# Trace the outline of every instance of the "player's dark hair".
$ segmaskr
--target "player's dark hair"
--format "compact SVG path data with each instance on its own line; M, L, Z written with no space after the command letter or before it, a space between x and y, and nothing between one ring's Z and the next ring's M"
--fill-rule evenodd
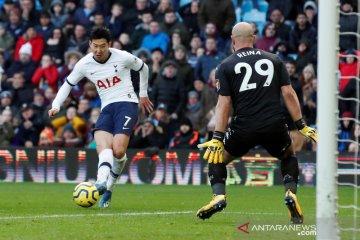
M109 29L105 27L101 26L99 27L94 27L91 32L90 35L90 41L97 39L101 39L103 38L107 40L107 42L110 42L111 40L111 34Z

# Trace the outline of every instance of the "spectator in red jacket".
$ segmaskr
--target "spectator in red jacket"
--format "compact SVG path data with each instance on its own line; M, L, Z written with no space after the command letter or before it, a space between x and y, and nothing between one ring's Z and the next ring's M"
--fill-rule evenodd
M343 90L348 83L349 83L350 79L357 76L357 70L358 70L360 66L358 63L356 56L357 55L355 50L351 49L344 52L347 56L339 62L339 69L341 74L340 83L340 92L341 94Z
M26 30L24 34L21 36L19 36L18 41L17 39L14 55L14 59L17 60L19 59L19 51L22 46L27 43L30 43L32 48L32 58L35 62L39 62L43 53L44 45L43 37L37 33L34 27L33 26L29 26Z
M32 78L32 83L39 86L37 87L44 90L47 88L50 87L57 91L58 87L57 82L59 76L56 65L54 64L50 55L46 54L42 56L42 57L40 66L37 68Z

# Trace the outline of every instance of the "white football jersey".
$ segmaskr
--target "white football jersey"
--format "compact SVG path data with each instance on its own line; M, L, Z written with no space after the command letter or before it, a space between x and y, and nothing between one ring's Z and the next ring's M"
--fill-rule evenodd
M79 81L85 77L95 84L96 87L101 100L101 107L102 109L110 103L123 101L130 102L139 102L134 90L131 80L130 69L137 71L141 69L143 65L142 60L127 52L112 48L108 48L111 54L108 60L104 63L97 62L93 57L93 53L90 53L83 57L75 66L73 70L67 78L67 82L71 85L76 85Z

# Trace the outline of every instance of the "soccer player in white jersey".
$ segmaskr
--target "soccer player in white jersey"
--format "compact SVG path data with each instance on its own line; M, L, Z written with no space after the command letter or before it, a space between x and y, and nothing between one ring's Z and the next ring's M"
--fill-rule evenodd
M127 52L111 48L111 33L107 28L101 27L96 27L91 31L89 43L92 52L83 57L75 66L73 70L59 90L48 113L50 117L54 117L59 111L60 107L70 93L72 87L85 77L95 84L102 103L100 116L93 131L99 160L96 185L102 198L99 202L99 208L109 208L114 184L119 177L126 162L126 152L132 130L137 121L138 113L138 103L140 102L141 111L153 112L153 105L149 99L147 94L148 80L148 66L135 56ZM130 75L130 69L140 72L140 84L139 101L134 91Z

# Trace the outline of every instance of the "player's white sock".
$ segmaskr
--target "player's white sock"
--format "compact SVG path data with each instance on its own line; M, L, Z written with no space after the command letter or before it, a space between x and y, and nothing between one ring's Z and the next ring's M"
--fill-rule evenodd
M99 160L97 178L97 183L102 183L106 181L107 181L111 169L113 164L113 153L112 149L105 149L99 153Z
M108 177L107 184L107 190L112 191L115 183L119 177L126 163L127 159L126 153L121 159L119 159L115 157L113 157L113 166L110 172L109 179Z

